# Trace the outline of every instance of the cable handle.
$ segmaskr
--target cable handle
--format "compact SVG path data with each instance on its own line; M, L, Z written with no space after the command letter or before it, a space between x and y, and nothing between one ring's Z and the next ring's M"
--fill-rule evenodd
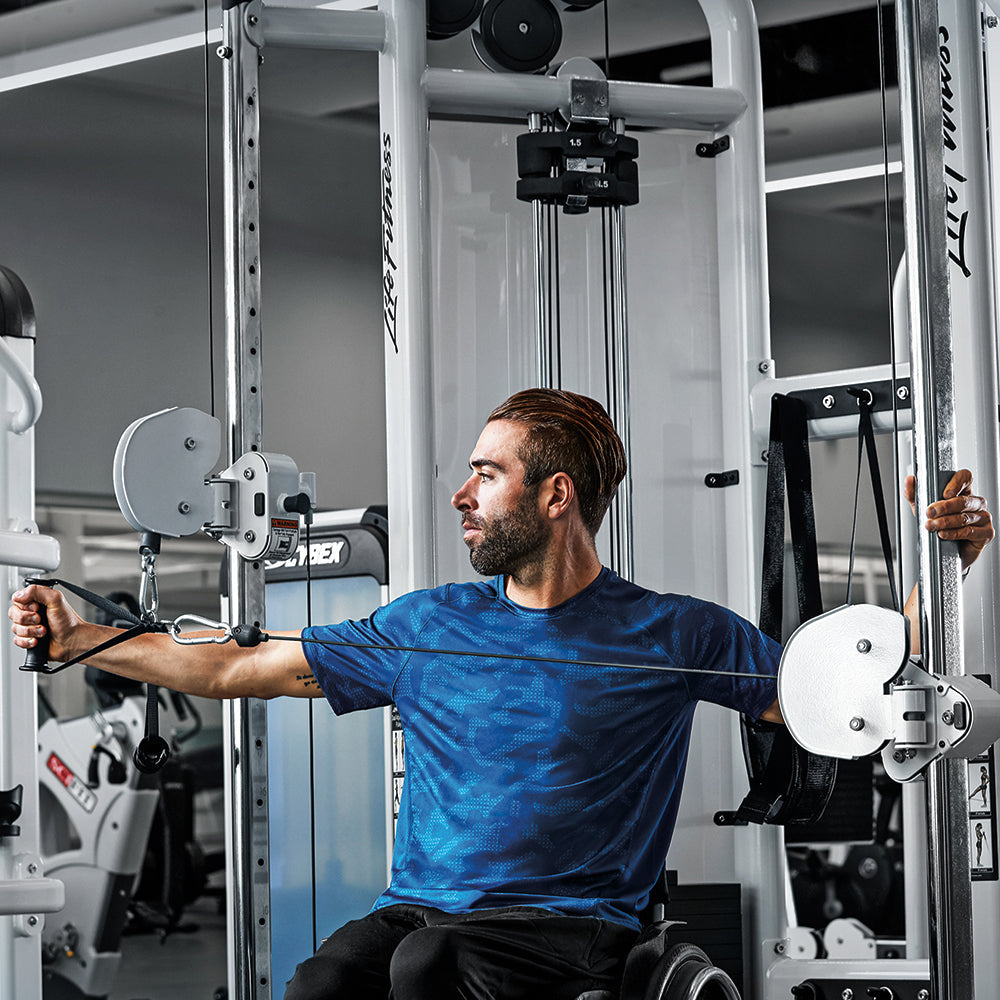
M46 630L46 634L36 639L36 645L26 650L25 660L20 669L24 671L40 673L49 673L48 664L49 660L50 638L48 631L47 611L45 605L36 602L40 623ZM58 581L52 579L39 579L30 577L25 579L25 585L36 584L52 588Z

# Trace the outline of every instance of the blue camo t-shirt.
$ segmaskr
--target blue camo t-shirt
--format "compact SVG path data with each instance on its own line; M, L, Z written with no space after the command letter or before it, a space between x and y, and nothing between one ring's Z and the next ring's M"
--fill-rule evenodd
M407 760L390 884L374 906L413 902L455 913L490 907L535 905L570 915L594 916L633 926L661 870L676 819L695 702L706 700L758 717L775 699L775 680L734 676L730 673L776 675L781 648L746 621L720 606L690 597L652 593L604 569L592 584L564 604L548 609L523 608L505 597L503 581L450 585L401 597L362 621L305 629L304 637L441 650L435 654L305 645L306 656L330 704L337 714L396 703L405 733ZM685 673L634 669L616 664L655 664L705 672ZM467 655L469 651L532 656L524 660ZM608 665L543 661L546 656Z

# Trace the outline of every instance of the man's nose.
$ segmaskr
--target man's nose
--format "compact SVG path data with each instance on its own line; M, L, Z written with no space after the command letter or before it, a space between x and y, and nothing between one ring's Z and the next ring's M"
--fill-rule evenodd
M454 495L451 500L452 506L461 511L470 509L472 505L469 489L470 482L472 477L471 476Z

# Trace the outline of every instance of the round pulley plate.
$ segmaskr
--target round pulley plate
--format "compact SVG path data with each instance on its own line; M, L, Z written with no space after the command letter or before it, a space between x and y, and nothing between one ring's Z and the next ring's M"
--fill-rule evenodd
M907 662L909 646L909 622L901 613L871 605L843 606L811 619L799 627L785 644L778 671L778 701L789 732L797 743L813 752L842 759L862 757L876 752L893 737L893 719L886 686L898 676Z
M427 0L427 37L433 40L443 40L458 34L473 24L482 11L484 0Z
M534 72L544 69L552 60L558 51L562 38L562 28L558 13L550 0L487 0L480 21L481 40L489 57L503 68L519 72Z

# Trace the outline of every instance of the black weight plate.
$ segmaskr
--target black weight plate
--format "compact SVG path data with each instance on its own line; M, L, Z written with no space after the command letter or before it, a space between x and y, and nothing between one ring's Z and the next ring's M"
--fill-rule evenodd
M427 36L433 40L446 39L458 34L473 24L482 11L484 0L427 0Z
M484 45L489 55L504 68L520 72L534 72L547 66L558 51L562 38L562 28L558 13L549 0L487 0L480 21L480 28Z

